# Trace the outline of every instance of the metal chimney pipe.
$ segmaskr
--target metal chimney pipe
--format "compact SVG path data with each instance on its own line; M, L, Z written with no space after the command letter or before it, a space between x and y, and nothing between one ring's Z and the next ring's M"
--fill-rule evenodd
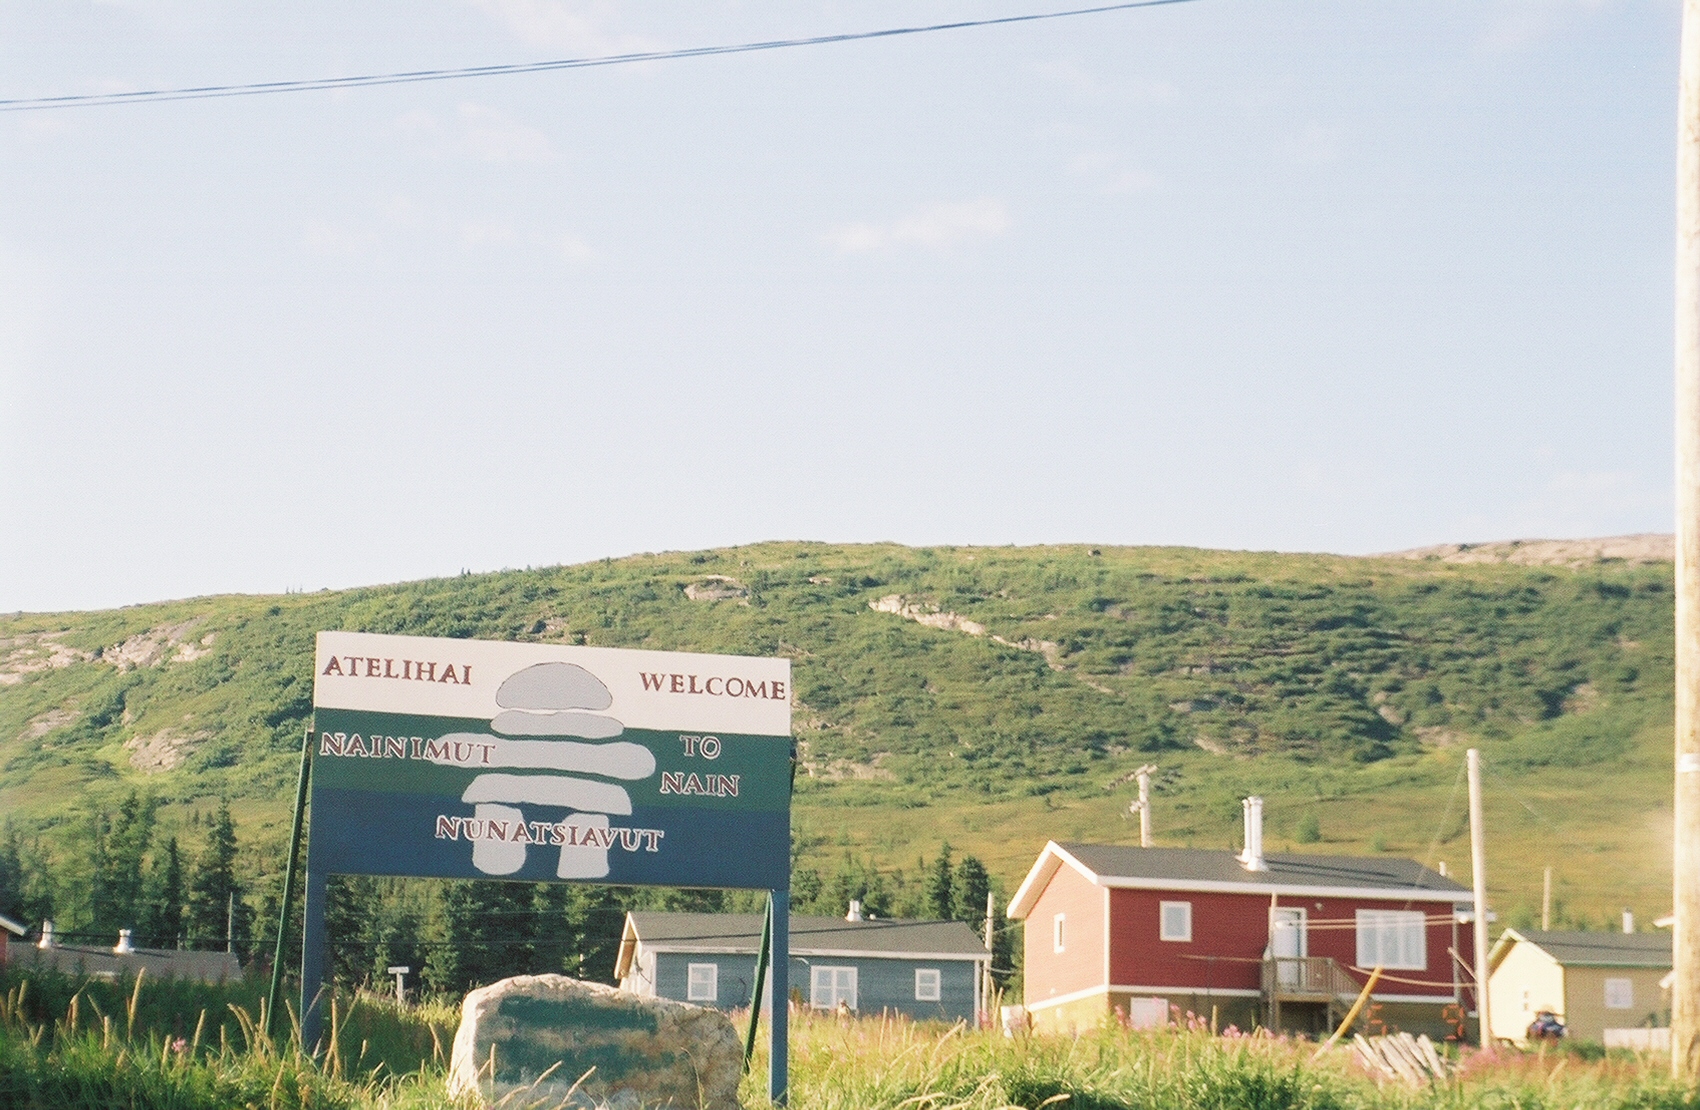
M1138 785L1138 800L1131 807L1138 812L1140 821L1141 848L1148 848L1152 846L1150 789L1151 775L1157 770L1156 765L1144 765L1135 772Z
M864 920L864 916L862 903L858 900L852 899L849 903L848 909L845 920L851 922L859 922Z
M1635 931L1635 919L1632 911L1625 909L1622 913L1622 932L1625 934L1633 934Z
M117 955L133 954L135 950L132 939L132 929L125 928L119 930L117 942L113 950Z
M41 935L37 945L38 949L51 949L55 947L54 928L54 923L51 919L42 921Z
M1259 796L1251 796L1242 801L1244 816L1244 849L1239 858L1244 868L1251 871L1267 871L1267 865L1264 860L1262 846L1262 817L1263 799Z

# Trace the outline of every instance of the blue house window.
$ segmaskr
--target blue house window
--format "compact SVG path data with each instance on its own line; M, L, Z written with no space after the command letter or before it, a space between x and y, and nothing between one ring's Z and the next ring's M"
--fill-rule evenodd
M813 1009L835 1010L840 1004L853 1011L857 1009L857 971L855 967L817 965L811 968L811 981L810 1004Z
M941 973L939 969L930 969L922 968L915 970L915 984L914 997L916 1001L937 1002L941 997Z
M690 963L688 969L687 1000L693 1002L715 1002L718 997L718 966L713 963Z

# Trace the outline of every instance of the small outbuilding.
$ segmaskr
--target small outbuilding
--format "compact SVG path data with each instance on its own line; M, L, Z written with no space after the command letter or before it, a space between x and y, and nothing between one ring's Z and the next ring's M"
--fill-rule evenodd
M1598 1043L1606 1041L1608 1030L1668 1027L1670 999L1660 981L1673 969L1671 934L1518 930L1508 927L1489 951L1489 990L1492 1036L1523 1043L1527 1029L1539 1011L1551 1011L1566 1025L1569 1038Z
M791 917L789 979L793 993L813 1009L871 1015L894 1013L917 1019L979 1022L984 1011L983 984L990 955L969 927L958 921L863 919L854 907L849 918ZM627 914L616 964L616 976L622 988L632 993L731 1009L749 1006L764 917L760 914L720 914L635 911ZM771 1004L770 991L764 988L764 1008Z

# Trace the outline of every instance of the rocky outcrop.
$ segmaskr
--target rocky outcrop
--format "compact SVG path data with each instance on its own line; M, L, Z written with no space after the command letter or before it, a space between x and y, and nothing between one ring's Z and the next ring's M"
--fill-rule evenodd
M1449 543L1389 553L1379 557L1437 561L1449 563L1507 563L1525 566L1562 566L1578 568L1611 561L1640 565L1674 561L1674 536L1667 534L1638 534L1625 536L1568 540L1527 539L1479 543Z
M453 1047L449 1080L450 1097L475 1094L487 1105L534 1105L623 1110L661 1106L707 1110L739 1110L737 1091L742 1065L742 1046L728 1018L717 1010L659 998L640 997L606 986L554 974L509 978L467 994Z

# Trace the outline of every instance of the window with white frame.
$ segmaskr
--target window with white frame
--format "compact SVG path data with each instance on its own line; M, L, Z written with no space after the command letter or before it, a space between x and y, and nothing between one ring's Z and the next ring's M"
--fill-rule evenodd
M939 969L919 968L915 970L915 982L914 997L916 1001L937 1002L941 997L941 973Z
M1356 965L1361 968L1370 968L1378 965L1386 969L1427 970L1427 951L1425 917L1423 911L1406 911L1361 909L1356 911Z
M1634 1008L1633 980L1626 978L1607 978L1604 982L1604 1001L1606 1009L1627 1010Z
M857 1010L857 969L853 967L816 965L811 968L810 1006L815 1009L828 1010L836 1009L841 1003L850 1010Z
M1053 919L1053 951L1060 954L1066 950L1066 938L1065 934L1066 914L1058 912Z
M1164 941L1190 942L1192 938L1192 906L1190 902L1172 901L1162 901L1160 905L1160 939Z
M718 997L718 966L713 963L690 963L688 967L687 1000L693 1002L715 1002Z

